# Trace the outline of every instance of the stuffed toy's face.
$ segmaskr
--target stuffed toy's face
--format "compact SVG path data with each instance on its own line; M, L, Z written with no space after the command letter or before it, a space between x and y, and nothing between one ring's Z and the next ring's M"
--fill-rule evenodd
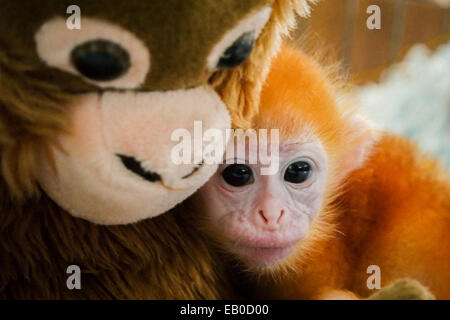
M224 129L230 127L230 119L226 107L213 89L208 86L208 80L216 70L235 68L248 57L255 41L270 16L271 0L178 0L76 1L81 10L81 29L68 29L66 9L72 4L65 1L22 1L2 0L1 28L5 34L1 36L0 43L14 56L20 56L32 76L59 90L68 98L61 111L67 121L65 127L57 132L53 143L39 153L38 160L37 180L42 189L57 203L73 215L99 224L124 224L155 216L165 212L186 198L209 179L216 169L215 165L199 163L176 165L171 158L172 148L180 142L171 140L171 134L178 128L187 129L194 138L194 121L202 121L203 132L209 128ZM197 142L204 145L202 138L197 136Z

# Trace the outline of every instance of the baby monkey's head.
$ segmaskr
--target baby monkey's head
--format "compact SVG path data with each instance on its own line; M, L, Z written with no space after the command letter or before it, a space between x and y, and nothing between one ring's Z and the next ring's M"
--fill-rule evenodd
M373 133L365 122L352 111L341 106L337 101L335 86L325 70L311 58L293 49L283 48L272 67L261 96L260 112L254 120L255 135L247 134L248 139L240 137L230 139L234 144L245 141L244 155L228 151L224 163L213 177L194 197L194 201L205 215L208 228L225 249L249 267L266 269L284 264L296 252L304 249L304 245L324 230L331 203L335 198L344 178L352 171L361 166L374 139ZM264 156L274 152L278 156L270 158L277 161L278 170L265 175L264 170L268 165ZM265 129L270 133L270 139L264 139Z

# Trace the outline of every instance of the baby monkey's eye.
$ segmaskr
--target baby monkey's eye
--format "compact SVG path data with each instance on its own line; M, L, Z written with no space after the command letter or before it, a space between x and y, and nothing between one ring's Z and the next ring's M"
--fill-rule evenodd
M246 165L242 164L233 164L226 167L222 172L222 176L226 183L232 186L237 187L241 187L253 183L254 179L253 177L253 173L250 167Z
M130 58L128 52L119 45L110 41L98 39L86 42L75 47L71 53L71 61L74 67L84 76L89 79L97 81L108 81L116 79L126 73L130 66Z
M301 183L305 181L309 178L312 173L312 169L310 164L304 161L298 161L289 165L285 172L284 177L285 181L297 184Z
M225 51L220 58L217 67L220 69L228 69L233 68L239 65L248 58L254 46L255 40L255 31L245 33L239 38L228 48Z

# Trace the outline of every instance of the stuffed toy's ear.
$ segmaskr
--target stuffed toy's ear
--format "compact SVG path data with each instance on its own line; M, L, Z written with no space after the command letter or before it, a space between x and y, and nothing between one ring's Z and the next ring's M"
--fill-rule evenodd
M256 42L255 47L249 59L239 67L232 70L218 72L212 77L211 82L228 107L234 127L245 128L249 128L251 120L258 110L260 94L261 89L269 70L271 60L277 53L281 46L282 37L288 34L289 30L295 26L297 14L304 17L310 15L310 4L317 0L274 0L272 7L271 17Z
M434 295L425 287L421 283L417 281L412 279L405 278L397 280L392 284L371 295L368 299L371 300L435 300Z

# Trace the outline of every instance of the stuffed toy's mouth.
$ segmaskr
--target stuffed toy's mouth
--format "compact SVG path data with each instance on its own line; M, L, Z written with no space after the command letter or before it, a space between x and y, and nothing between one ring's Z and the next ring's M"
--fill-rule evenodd
M78 96L70 104L70 132L61 132L58 136L58 144L61 148L51 145L52 160L46 152L42 152L38 158L43 169L37 172L37 180L45 192L57 203L75 217L83 218L94 223L107 225L128 224L163 214L190 196L208 180L218 168L215 158L221 159L225 151L224 144L228 141L221 141L214 136L208 144L203 138L208 129L217 129L225 134L220 136L226 138L226 130L232 126L227 108L216 92L207 85L197 88L167 92L115 91L105 90L102 94L92 93ZM189 147L193 147L190 157L182 157L188 154L183 145L190 142ZM209 164L209 152L214 155ZM197 143L202 152L197 154ZM204 155L203 148L210 151Z
M119 154L117 156L119 157L123 165L130 171L144 179L150 182L162 182L161 176L157 173L146 169L142 166L141 162L132 157ZM190 177L196 172L197 172L204 163L203 162L193 168L192 172L182 177L183 180Z
M133 157L122 155L119 154L118 156L121 160L123 165L129 170L135 174L150 182L154 182L161 181L161 177L158 173L154 172L144 169L140 162L138 161Z

